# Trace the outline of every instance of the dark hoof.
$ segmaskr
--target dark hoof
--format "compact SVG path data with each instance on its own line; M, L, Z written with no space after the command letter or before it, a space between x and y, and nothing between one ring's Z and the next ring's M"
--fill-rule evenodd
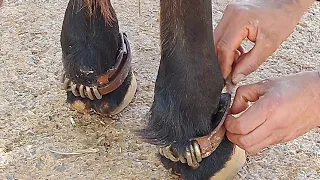
M117 89L109 94L105 95L99 100L91 100L88 98L83 98L79 96L78 97L73 94L70 90L67 94L67 102L71 104L71 108L81 113L89 113L93 111L94 111L100 114L107 115L114 115L119 113L125 109L130 103L133 99L137 89L137 84L136 79L133 73L131 72L128 76L123 84Z
M199 163L203 160L202 159L207 157L218 147L225 135L225 130L222 126L227 116L228 112L230 108L231 98L230 94L226 93L221 95L217 113L212 118L213 123L217 123L215 129L211 133L206 136L196 138L189 141L185 146L183 152L177 152L174 144L167 146L158 148L160 154L173 162L180 162L186 164L191 167L195 169L199 167Z
M227 93L221 95L217 113L212 118L213 126L215 129L209 134L205 136L193 139L183 145L181 151L181 144L174 143L168 146L158 148L161 156L161 161L167 169L171 169L171 172L177 175L181 174L181 178L186 176L186 179L196 179L200 177L206 177L205 179L223 180L232 179L244 165L246 159L245 155L245 151L234 145L225 138L225 128L222 126L230 108L231 96ZM210 168L216 169L214 173L201 176L201 174L206 174ZM198 174L197 178L193 174ZM226 148L230 150L223 149Z

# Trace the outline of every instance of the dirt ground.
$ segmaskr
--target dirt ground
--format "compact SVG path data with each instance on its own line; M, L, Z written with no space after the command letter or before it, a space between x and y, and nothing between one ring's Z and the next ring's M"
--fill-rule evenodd
M114 1L114 6L117 11L121 27L128 35L132 45L134 55L133 64L138 83L138 91L133 103L118 116L110 117L103 117L96 115L82 115L72 111L65 102L66 96L60 88L59 80L62 67L59 39L60 31L67 0L4 0L4 5L0 10L0 167L0 179L14 180L19 179L104 179L108 180L129 179L168 179L173 178L168 171L164 169L156 157L156 148L141 141L133 132L146 124L145 116L152 102L154 85L159 61L159 2L154 0L141 0L141 14L138 13L138 0L130 0ZM269 148L256 155L249 156L246 164L235 179L284 179L291 180L320 179L320 127L291 142ZM320 70L320 2L306 14L294 33L268 61L259 70L248 77L242 84L256 82L271 77L275 77L310 70ZM214 27L222 16L222 12L229 1L221 0L213 0Z

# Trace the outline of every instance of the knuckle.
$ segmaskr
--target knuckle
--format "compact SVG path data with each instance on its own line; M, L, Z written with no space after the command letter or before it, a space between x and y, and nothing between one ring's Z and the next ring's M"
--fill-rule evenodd
M245 135L249 133L250 132L248 128L245 126L244 127L240 121L239 123L239 120L235 120L238 121L238 131L240 134ZM247 139L243 140L244 141L247 141L245 140ZM248 142L244 142L246 143Z
M239 144L242 148L243 146L243 149L247 150L248 149L252 146L251 145L246 137L241 137L238 139L239 143Z
M238 87L236 91L236 96L242 100L247 100L245 96L247 94L249 94L247 93L252 91L252 88L251 90L250 85L245 85Z
M248 87L247 85L243 85L245 86L241 86L237 88L236 93L237 94L241 95L245 93L247 91Z
M228 46L227 42L222 39L218 42L216 49L217 48L218 53L222 54L228 50Z
M243 124L240 119L235 119L231 121L226 121L225 126L229 131L235 134L239 134L244 135L248 134L250 132L249 128L248 128L244 125Z

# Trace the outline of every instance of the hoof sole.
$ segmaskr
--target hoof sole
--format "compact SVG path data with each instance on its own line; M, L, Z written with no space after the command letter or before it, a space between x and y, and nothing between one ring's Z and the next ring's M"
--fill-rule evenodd
M85 114L90 112L90 108L87 104L80 100L77 100L71 104L71 109L72 109L80 113Z

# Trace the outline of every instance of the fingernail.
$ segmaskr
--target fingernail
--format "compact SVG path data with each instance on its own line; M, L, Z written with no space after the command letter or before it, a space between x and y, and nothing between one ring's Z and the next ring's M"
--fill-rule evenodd
M236 77L232 79L232 82L235 84L239 83L241 81L245 78L245 75L243 74L239 74L235 76Z

